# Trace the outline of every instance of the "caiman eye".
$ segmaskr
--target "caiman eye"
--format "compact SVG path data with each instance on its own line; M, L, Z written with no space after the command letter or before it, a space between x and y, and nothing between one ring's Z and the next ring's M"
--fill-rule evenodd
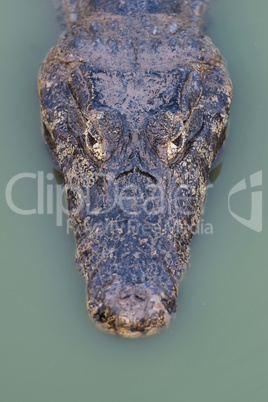
M170 161L178 156L183 151L185 143L186 137L184 126L185 125L177 123L177 129L176 131L177 135L178 136L174 136L174 139L171 138L168 142L167 154L168 158Z
M104 159L104 152L102 144L102 140L101 137L95 127L92 120L89 120L86 125L87 127L85 134L85 142L87 150L91 152L96 159L100 161Z
M147 135L150 142L153 147L156 151L159 157L166 160L171 161L180 155L184 148L185 140L186 137L185 132L185 128L181 116L168 112L159 112L150 120L147 129Z
M92 113L87 122L87 129L85 135L86 141L86 145L96 159L101 160L108 158L115 148L122 135L123 128L121 119L117 112L112 111L108 110L108 111L97 113Z

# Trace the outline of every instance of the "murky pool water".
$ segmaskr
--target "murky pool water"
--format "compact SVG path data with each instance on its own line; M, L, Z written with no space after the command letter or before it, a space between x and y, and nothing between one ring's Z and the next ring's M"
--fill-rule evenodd
M87 319L84 282L74 267L74 240L66 225L66 217L60 214L55 180L51 178L52 168L51 160L41 140L39 108L36 91L37 70L49 48L56 43L59 32L52 4L42 0L10 0L1 5L1 92L0 96L1 152L1 191L0 372L0 398L2 402L105 401L130 402L138 401L227 402L263 402L267 400L268 323L267 312L268 299L266 178L268 170L267 153L267 96L268 90L267 67L268 63L267 42L268 30L267 21L268 5L265 0L216 0L208 31L228 61L229 70L234 84L234 96L228 140L222 157L223 165L220 176L208 193L206 208L199 232L193 241L190 268L181 287L177 318L170 329L157 336L140 340L125 340L102 333ZM6 205L5 192L7 185L14 176L26 172L29 178L17 181L13 193L13 211ZM45 199L37 197L37 180L44 189ZM16 207L28 212L28 216L16 213Z

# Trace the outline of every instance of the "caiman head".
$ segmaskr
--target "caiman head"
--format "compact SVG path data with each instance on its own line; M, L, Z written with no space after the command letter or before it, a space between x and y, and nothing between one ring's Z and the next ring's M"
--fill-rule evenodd
M89 314L102 328L121 335L133 337L154 333L168 325L175 310L179 279L187 266L190 242L202 213L208 176L212 163L224 140L231 99L232 88L221 56L210 40L182 19L160 15L136 17L130 16L126 19L120 16L98 14L92 19L88 18L73 27L50 53L41 69L39 81L39 91L46 141L57 160L64 177L70 220L76 239L78 264L87 282L87 303ZM133 31L129 39L130 26Z

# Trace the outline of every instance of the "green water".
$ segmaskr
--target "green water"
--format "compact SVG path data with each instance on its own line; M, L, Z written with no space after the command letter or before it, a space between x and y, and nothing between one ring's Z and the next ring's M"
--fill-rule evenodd
M38 68L49 48L56 42L59 31L51 2L42 0L10 0L1 5L0 27L1 47L1 91L0 96L1 152L0 165L1 178L0 329L0 400L4 402L63 402L83 401L104 402L108 401L125 402L143 401L156 402L264 402L268 400L268 324L267 309L268 299L266 179L268 170L267 151L267 102L268 84L267 21L268 5L265 0L216 0L208 31L227 59L234 86L234 96L228 140L224 151L222 171L213 188L209 190L203 224L192 245L191 266L181 288L177 318L170 329L157 336L140 340L124 340L101 332L87 319L84 282L74 267L74 243L72 235L67 233L66 226L57 226L56 214L35 214L24 216L11 211L5 200L5 188L13 176L23 172L45 174L52 173L51 161L41 141L39 107L36 92L36 78ZM264 222L262 232L256 232L238 222L228 210L228 195L233 186L245 178L249 187L249 175L263 171L263 186L254 190L263 191L263 217L259 205L256 217ZM17 182L12 194L15 204L24 210L35 208L38 202L36 180L28 178ZM232 196L231 207L233 212L249 220L251 212L251 194L249 188ZM46 194L55 189L56 183L45 176L44 183ZM203 234L208 224L213 228L213 234ZM39 212L43 202L39 200Z

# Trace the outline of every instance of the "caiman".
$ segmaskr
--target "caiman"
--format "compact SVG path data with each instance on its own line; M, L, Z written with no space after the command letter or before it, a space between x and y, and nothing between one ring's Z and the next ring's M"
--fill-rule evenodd
M203 210L209 173L213 162L224 141L232 95L232 85L223 59L219 51L201 30L208 4L206 0L61 0L61 7L65 20L65 30L57 45L51 50L41 67L38 84L45 140L57 161L64 178L70 223L76 240L76 261L87 283L87 308L90 316L101 328L126 337L135 337L157 333L160 329L168 326L176 309L179 282L188 264L190 242L197 228Z

